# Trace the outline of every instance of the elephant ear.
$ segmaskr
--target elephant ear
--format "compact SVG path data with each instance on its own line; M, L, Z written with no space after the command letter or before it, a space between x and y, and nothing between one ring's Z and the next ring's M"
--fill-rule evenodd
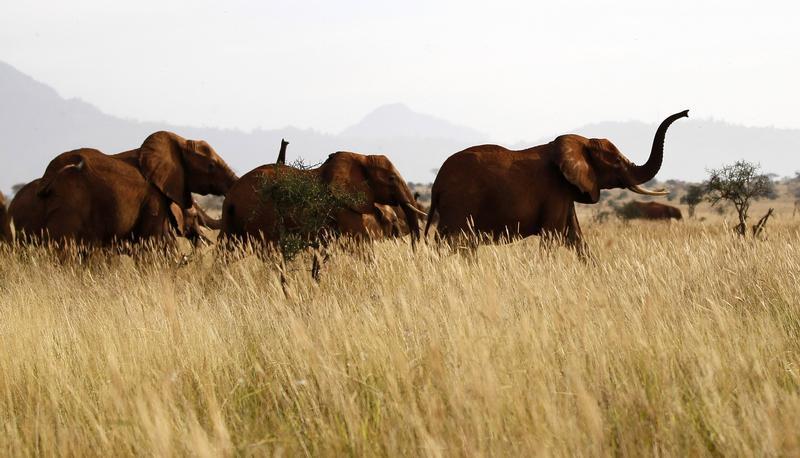
M600 189L597 175L590 161L589 156L590 152L584 145L568 136L564 136L556 139L555 161L564 177L572 184L578 188L584 196L579 201L585 203L595 203L599 201Z
M161 131L150 135L141 146L139 160L140 169L145 178L156 187L173 202L183 209L189 208L191 204L191 197L186 189L184 168L182 158L183 151L187 146L187 141L176 134Z
M375 199L370 182L367 168L366 157L352 153L339 152L330 155L323 166L322 181L328 185L333 193L344 199L348 208L358 213L364 214L373 212Z

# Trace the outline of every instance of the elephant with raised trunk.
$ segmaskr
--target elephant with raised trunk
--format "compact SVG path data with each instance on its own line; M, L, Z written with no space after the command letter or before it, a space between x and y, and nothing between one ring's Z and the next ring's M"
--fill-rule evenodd
M425 232L430 228L434 212L438 212L439 218L437 229L439 235L447 238L473 232L488 235L496 240L542 234L548 240L559 240L585 254L585 247L575 210L575 203L597 203L602 189L625 188L643 195L667 195L665 191L653 191L642 188L642 184L654 178L662 164L664 139L669 126L678 119L688 116L688 110L671 115L663 121L656 131L649 159L641 166L634 165L608 140L582 137L578 135L564 135L547 144L519 151L512 151L497 145L475 146L450 156L440 168L432 188L432 201Z
M339 222L361 227L364 216L376 217L376 205L398 206L406 210L404 216L413 238L418 238L420 230L418 215L422 212L416 208L412 192L389 159L381 155L365 155L349 152L338 152L330 155L324 163L316 169L302 170L279 164L272 164L261 166L245 174L229 191L223 204L222 221L222 234L228 237L262 239L269 243L278 242L280 234L274 206L260 191L265 184L275 180L278 174L304 174L308 179L320 182L333 191L346 193L359 196L358 202L349 203L331 215L329 228L340 231ZM287 229L291 230L292 222L288 221Z
M73 240L85 244L106 245L116 240L135 240L168 235L171 227L179 229L181 213L193 208L191 193L223 195L238 178L207 142L188 140L173 133L161 131L150 135L138 149L110 156L93 149L81 149L61 154L52 161L35 187L41 209L33 214L31 220L42 225L41 230L54 240Z

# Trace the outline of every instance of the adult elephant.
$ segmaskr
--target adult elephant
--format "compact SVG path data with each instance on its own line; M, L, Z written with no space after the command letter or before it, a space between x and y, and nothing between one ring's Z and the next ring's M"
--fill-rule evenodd
M336 194L358 196L334 211L328 224L329 228L342 231L338 225L347 226L347 221L361 221L364 215L375 215L377 205L399 206L405 210L405 219L414 239L418 238L420 230L417 215L421 212L416 208L412 192L389 159L381 155L365 155L349 152L338 152L330 155L324 163L316 169L302 170L279 164L263 165L242 176L229 191L223 204L222 219L222 235L233 238L248 238L262 239L269 243L278 242L281 230L274 203L264 191L270 184L276 182L281 174L297 176L322 184ZM299 226L288 214L283 221L285 230L296 230Z
M16 194L8 208L8 214L14 225L17 239L28 243L38 241L45 235L46 223L46 199L37 195L37 190L41 179L36 179L22 187ZM182 211L174 202L170 206L170 214L177 220L174 229L176 234L195 242L205 237L200 229L220 230L222 220L213 218L206 213L198 203L194 202L191 208ZM118 157L122 154L128 154L137 150L118 154L110 157Z
M489 235L496 240L506 237L546 236L548 240L559 240L585 254L585 247L575 211L575 203L598 203L601 189L626 188L640 194L651 195L666 195L664 191L650 191L639 186L655 177L662 164L664 139L668 128L675 120L688 116L688 110L670 116L663 121L656 131L649 159L641 166L634 165L607 139L591 139L576 135L564 135L547 144L519 151L512 151L497 145L475 146L450 156L440 168L432 188L432 201L426 228L427 233L434 213L438 211L439 219L437 229L440 236L452 237L473 231Z
M655 220L667 220L672 219L681 220L683 217L680 209L674 206L653 202L633 201L627 204L631 206L630 218L637 218Z
M190 193L223 195L236 180L236 176L227 165L205 141L188 140L171 132L161 131L150 135L139 149L110 156L93 149L81 149L61 154L50 163L36 188L36 195L44 200L44 228L50 238L75 240L82 243L105 245L121 239L137 240L144 238L165 236L172 226L177 227L180 215L170 211L171 204L182 212L191 209L194 203Z
M13 241L13 237L11 229L10 220L5 203L5 199L4 195L0 191L0 242L5 242L9 243Z

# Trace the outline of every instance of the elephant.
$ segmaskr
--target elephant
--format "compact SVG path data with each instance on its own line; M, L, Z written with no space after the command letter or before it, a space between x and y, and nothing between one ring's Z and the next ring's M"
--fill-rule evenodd
M302 170L280 164L263 165L242 176L229 191L224 200L222 214L222 233L225 237L237 239L252 238L270 243L278 242L280 235L274 203L261 192L264 187L275 180L279 174L298 174L323 185L334 193L344 193L359 196L358 202L350 202L335 211L327 225L331 229L345 233L355 228L355 232L368 231L367 226L384 228L377 220L386 218L375 214L380 211L376 205L398 206L406 210L404 217L412 235L412 244L419 235L420 227L417 216L422 212L416 208L412 192L389 159L382 155L366 155L350 152L337 152L330 155L322 165L315 169ZM299 226L293 221L284 221L287 230L295 230ZM371 223L363 224L364 215L377 219Z
M13 235L11 229L10 218L6 207L4 194L0 193L0 242L5 242L9 243L13 241Z
M667 220L671 219L682 220L682 214L679 208L669 205L653 202L633 201L629 204L634 211L632 213L632 218L637 218L655 220Z
M14 223L16 235L18 240L30 243L39 240L44 236L45 228L45 199L37 195L37 190L41 179L36 179L22 187L17 193L9 206L8 212L10 218ZM205 236L199 228L203 227L213 230L220 230L222 221L211 217L194 201L192 207L183 211L174 203L170 204L170 212L176 220L175 230L176 234L184 237L195 243ZM117 157L117 154L110 157Z
M425 230L427 236L434 213L438 213L437 233L439 238L451 238L474 232L487 235L495 241L539 235L547 242L558 241L576 250L582 258L587 254L575 209L575 203L598 203L601 189L625 188L643 195L667 195L665 191L644 190L640 185L652 179L658 172L662 164L664 138L669 127L675 120L689 116L687 110L668 116L657 129L649 158L642 166L634 165L607 139L587 138L573 134L559 136L550 143L518 151L512 151L497 145L474 146L450 156L439 169L432 188L431 206Z
M375 203L372 212L363 213L349 212L338 212L335 224L336 229L341 233L369 239L375 239L389 237L399 237L410 233L410 228L406 222L405 213L401 206L392 206ZM282 138L279 153L275 164L286 164L286 150L289 142ZM417 201L420 193L413 193L414 205L417 209L422 210Z
M52 160L36 186L36 195L44 201L44 229L50 238L57 240L68 239L87 244L107 245L121 239L138 240L151 237L161 238L167 235L171 227L177 227L182 212L191 209L194 203L190 193L224 195L238 177L205 141L187 140L172 132L160 131L147 137L140 148L111 156L94 149L85 148L63 153Z

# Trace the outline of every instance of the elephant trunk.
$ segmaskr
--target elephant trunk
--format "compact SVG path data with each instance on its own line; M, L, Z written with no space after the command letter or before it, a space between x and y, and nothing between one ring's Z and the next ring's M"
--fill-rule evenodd
M412 246L416 245L416 241L420 238L420 229L418 216L417 214L418 210L414 206L412 202L403 202L402 205L407 224L409 228L411 235Z
M684 111L674 114L666 118L659 126L654 137L651 152L649 158L646 163L640 166L633 166L629 169L632 182L631 185L635 185L642 184L654 178L658 172L662 165L665 135L670 125L676 120L684 117L688 117L688 109Z
M195 205L196 211L197 209L199 224L213 230L220 230L222 226L222 219L216 219L207 214L199 205Z
M289 143L284 139L282 139L278 157L276 161L276 164L285 164L286 160L286 150Z

